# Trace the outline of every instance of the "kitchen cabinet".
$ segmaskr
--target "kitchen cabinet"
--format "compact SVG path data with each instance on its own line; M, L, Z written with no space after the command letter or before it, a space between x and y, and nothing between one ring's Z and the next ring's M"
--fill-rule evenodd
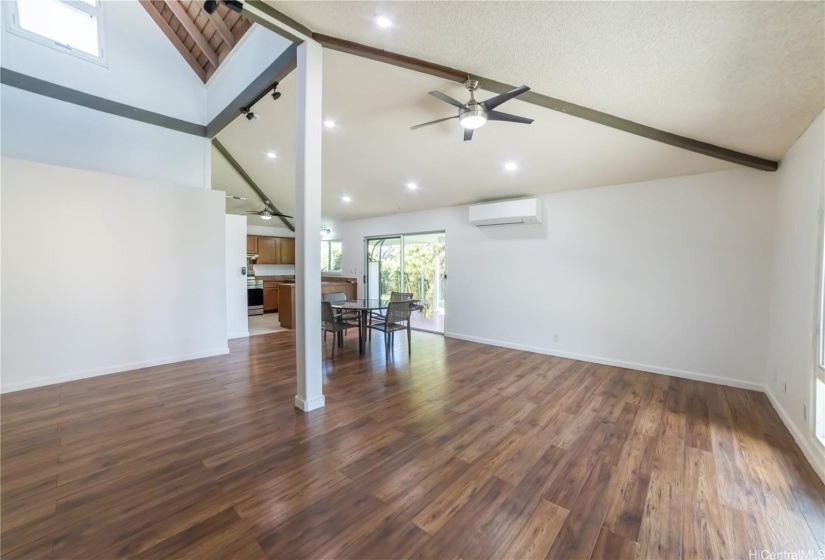
M280 264L295 264L295 238L280 238Z
M247 235L247 254L256 254L258 251L258 237L251 235Z
M267 287L265 282L263 293L264 300L263 307L264 312L273 312L278 311L279 307L278 297L279 298L279 287Z
M258 257L257 264L281 264L281 255L280 238L259 236L257 239Z

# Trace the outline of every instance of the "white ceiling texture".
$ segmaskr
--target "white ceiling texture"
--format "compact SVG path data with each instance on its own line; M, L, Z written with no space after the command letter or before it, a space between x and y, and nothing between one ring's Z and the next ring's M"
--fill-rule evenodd
M534 91L678 134L777 161L825 106L825 6L816 2L399 2L269 2L277 9L318 32L434 62L507 83L529 85ZM462 101L468 97L461 84L335 51L324 50L324 113L337 127L324 130L323 213L327 220L344 220L493 199L639 181L736 168L730 164L513 99L497 109L536 120L532 125L490 122L476 132L472 142L464 142L456 119L412 132L409 126L456 114L452 107L426 94L434 88ZM217 137L283 212L294 209L294 75L288 76L278 89L284 93L277 103L266 97L255 106L259 121L236 120ZM213 186L250 197L250 192L216 152L213 167ZM381 29L373 21L380 14L393 20L393 28ZM518 171L505 171L505 162L518 163ZM413 192L404 186L410 180L420 187ZM267 150L278 154L274 161L266 157ZM495 95L481 90L480 100Z

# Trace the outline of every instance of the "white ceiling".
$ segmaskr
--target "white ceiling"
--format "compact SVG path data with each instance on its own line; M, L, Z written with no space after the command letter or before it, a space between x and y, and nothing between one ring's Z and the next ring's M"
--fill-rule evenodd
M825 106L825 2L793 2L715 1L703 2L570 2L268 1L272 6L318 32L438 63L514 85L528 84L537 92L682 135L770 159L779 160ZM373 23L379 13L393 20L394 27L383 30Z
M461 126L454 120L411 132L409 126L456 114L453 107L426 94L435 89L462 100L469 95L461 85L405 69L325 49L324 54L324 116L336 120L337 128L324 131L323 210L325 220L336 221L433 208L486 200L632 182L736 168L733 164L706 157L516 100L500 105L499 110L535 119L532 125L492 122L477 130L472 142L463 142ZM218 135L219 140L280 209L290 215L294 209L295 107L295 73L283 80L279 88L283 95L276 103L267 96L253 108L263 118L252 122L239 118ZM252 199L246 203L229 203L230 211L259 208L254 195L220 155L213 149L213 187ZM502 165L511 160L520 165L518 172L506 172ZM253 217L249 223L277 226L276 220L265 222ZM412 193L404 185L413 180L421 187ZM274 161L265 156L269 149L279 154ZM340 201L343 194L353 197L350 205ZM478 97L483 100L494 94L482 91Z

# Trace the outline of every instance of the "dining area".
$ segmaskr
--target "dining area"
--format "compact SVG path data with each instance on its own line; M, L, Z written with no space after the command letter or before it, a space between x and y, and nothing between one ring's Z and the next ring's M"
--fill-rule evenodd
M420 302L409 292L391 292L388 298L360 299L348 299L345 293L340 292L322 294L321 311L321 322L325 349L327 340L331 338L330 359L335 359L336 347L343 348L347 331L356 330L358 335L359 356L365 356L369 350L373 332L380 336L383 342L386 361L390 360L394 346L395 334L406 335L408 357L412 352L412 334L411 317L413 313L422 309Z

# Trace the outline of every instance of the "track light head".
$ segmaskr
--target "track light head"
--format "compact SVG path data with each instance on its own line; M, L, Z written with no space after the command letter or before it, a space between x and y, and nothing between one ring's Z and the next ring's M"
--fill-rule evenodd
M215 12L217 7L217 0L205 0L203 4L203 8L206 13L211 14Z
M229 9L237 13L241 13L243 9L243 2L236 0L224 0L224 2Z
M240 110L243 115L250 121L255 120L259 120L260 116L253 112L247 107L245 107Z
M281 93L277 91L277 88L279 84L279 82L275 82L272 87L272 94L271 92L272 99L277 101L281 96Z

